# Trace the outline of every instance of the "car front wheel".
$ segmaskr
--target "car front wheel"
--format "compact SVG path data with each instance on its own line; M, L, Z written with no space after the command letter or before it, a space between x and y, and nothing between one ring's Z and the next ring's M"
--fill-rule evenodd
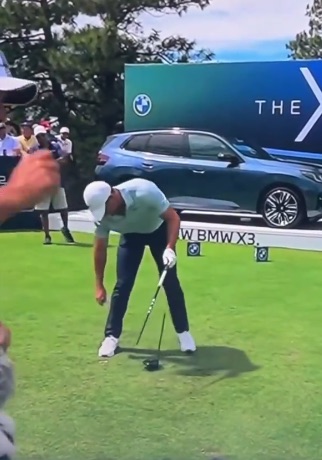
M268 226L274 228L295 228L302 222L305 216L305 208L303 204L303 201L298 193L286 187L278 187L268 191L264 197L262 207L262 214L265 221Z

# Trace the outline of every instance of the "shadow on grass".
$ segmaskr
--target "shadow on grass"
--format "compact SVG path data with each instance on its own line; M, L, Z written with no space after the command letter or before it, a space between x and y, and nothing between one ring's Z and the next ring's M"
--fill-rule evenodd
M57 457L49 457L45 455L40 456L21 456L17 457L17 460L57 460ZM85 457L84 456L78 457L78 460L116 460L114 456L113 459L109 456L101 455L103 456L91 456L90 454ZM206 460L238 460L232 457L216 456L211 455L206 457L205 456ZM164 457L166 456L158 457L156 458L151 457L152 460L177 460L177 457ZM11 460L7 457L0 457L1 460ZM187 459L192 459L191 455L187 454ZM147 456L148 460L151 458ZM182 459L182 456L179 457Z
M166 350L160 352L160 360L165 367L167 363L174 365L178 368L177 374L187 376L216 376L221 377L216 381L228 378L234 378L244 373L252 372L257 370L261 367L253 364L245 352L236 348L224 346L200 346L194 354L190 355L186 355L177 350ZM155 350L134 348L121 348L119 353L129 353L130 359L141 360L147 359L156 354Z
M94 244L90 243L75 242L75 244L73 244L62 242L52 242L52 245L55 246L67 246L72 247L85 248L89 248L93 246L93 245Z
M93 247L93 243L77 242L76 242L73 244L68 243L64 242L52 242L52 245L55 246L65 246L81 248L91 248ZM108 248L112 248L116 246L113 245L109 245Z

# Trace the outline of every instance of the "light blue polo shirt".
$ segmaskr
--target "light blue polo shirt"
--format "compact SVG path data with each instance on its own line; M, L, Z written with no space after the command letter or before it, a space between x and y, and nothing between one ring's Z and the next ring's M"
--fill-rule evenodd
M120 234L135 233L147 234L153 232L159 228L164 220L160 217L171 205L163 193L153 182L143 179L136 178L123 183L115 187L121 193L126 205L125 215L119 216L115 216L105 215L100 223L96 228L95 235L99 238L107 238L111 230Z

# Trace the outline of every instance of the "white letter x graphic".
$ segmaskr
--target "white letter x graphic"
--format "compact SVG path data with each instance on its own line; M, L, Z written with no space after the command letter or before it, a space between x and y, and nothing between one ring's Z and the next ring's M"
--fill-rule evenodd
M294 142L302 142L322 115L322 92L320 88L314 78L309 69L304 67L300 69L304 77L311 89L319 103L319 105L296 138Z

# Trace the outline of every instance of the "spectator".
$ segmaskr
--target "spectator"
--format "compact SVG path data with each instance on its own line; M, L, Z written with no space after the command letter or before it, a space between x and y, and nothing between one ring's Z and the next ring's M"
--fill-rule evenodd
M41 148L49 149L52 153L55 159L57 160L63 156L63 153L59 144L56 139L55 137L53 141L52 138L48 133L48 132L44 126L40 125L34 125L33 127L33 131L37 141L37 146Z
M23 155L27 154L32 153L37 150L38 146L38 143L36 138L34 134L33 135L33 130L32 126L30 122L25 122L21 124L21 129L22 133L18 138L19 144L20 142L21 154Z
M15 137L19 136L20 132L19 126L15 123L9 118L7 118L5 122L6 122L7 130L7 134Z
M49 121L43 120L41 120L39 124L39 125L44 127L46 129L47 133L50 133L51 129L51 125Z
M66 156L72 157L73 144L69 137L70 135L70 131L68 127L63 127L60 129L60 133L57 137L58 142L63 152L63 155Z
M52 242L49 229L49 219L48 215L50 210L51 204L55 211L61 212L60 213L63 224L61 231L67 243L71 244L75 243L73 237L68 228L68 206L65 191L62 180L61 186L53 196L48 196L34 208L39 211L45 236L44 244L49 246ZM64 157L58 143L53 142L48 140L46 127L39 125L34 128L34 133L37 139L38 144L40 149L49 149L52 153L55 159L56 159L62 167L66 159Z
M0 92L0 122L6 122L7 118L7 110L5 106L1 102L1 90Z
M63 155L66 159L61 169L62 180L63 180L65 184L70 182L71 177L74 175L74 178L76 172L74 160L72 153L73 153L73 144L70 138L70 131L68 127L62 127L60 130L60 134L55 137L59 145L62 150Z
M20 144L18 140L14 137L7 134L7 127L5 122L0 122L0 156L16 156L20 155Z
M45 120L41 120L39 124L39 125L44 127L46 129L47 135L47 139L50 141L57 142L57 141L56 137L52 131L52 126L50 121Z

